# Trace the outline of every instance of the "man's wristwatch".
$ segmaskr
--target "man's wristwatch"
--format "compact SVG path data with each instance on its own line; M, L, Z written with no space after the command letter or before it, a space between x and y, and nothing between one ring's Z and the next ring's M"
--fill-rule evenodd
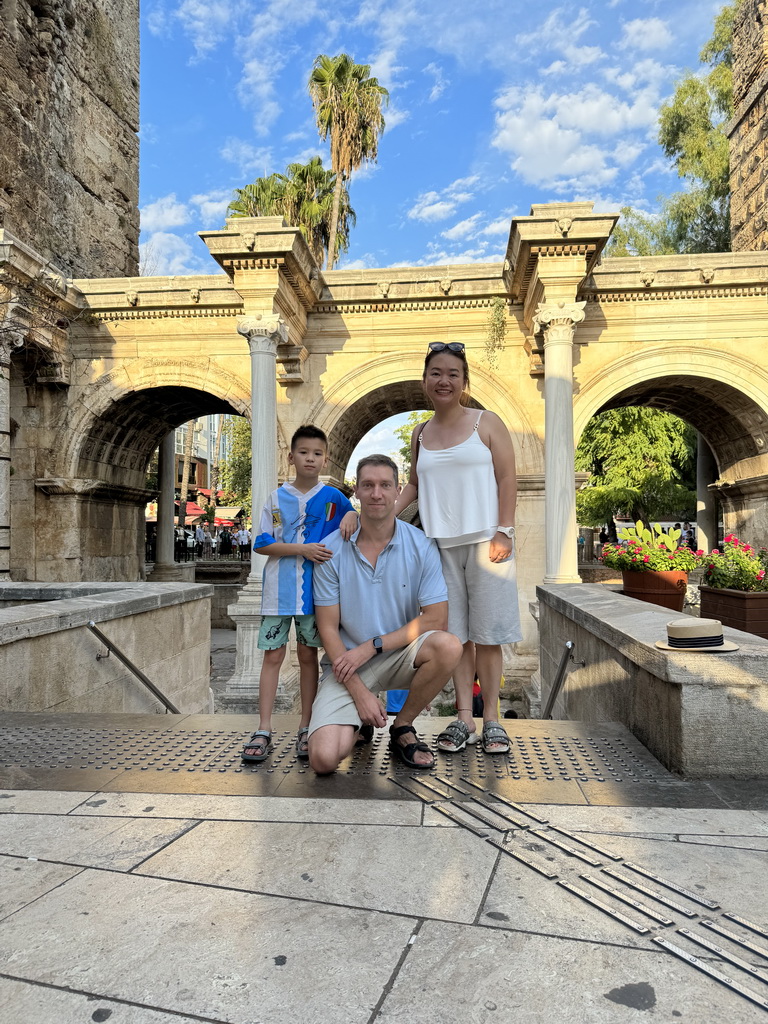
M506 526L497 526L497 532L501 533L510 539L514 539L515 535L515 526L504 527Z
M383 652L383 642L381 636L377 636L371 639L374 647L375 655L381 655Z

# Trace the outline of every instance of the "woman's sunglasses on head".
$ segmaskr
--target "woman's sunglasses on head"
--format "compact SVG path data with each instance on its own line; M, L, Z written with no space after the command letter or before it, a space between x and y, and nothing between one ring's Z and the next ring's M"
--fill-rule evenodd
M430 351L438 353L447 350L453 353L464 353L465 347L464 343L456 342L445 343L443 342L431 342L428 347Z

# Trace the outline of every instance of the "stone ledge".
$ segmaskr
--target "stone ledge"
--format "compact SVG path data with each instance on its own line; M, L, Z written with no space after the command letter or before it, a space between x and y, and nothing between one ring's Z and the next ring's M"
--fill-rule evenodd
M119 584L107 583L69 583L10 583L0 586L0 645L11 643L22 639L85 626L89 621L102 622L198 600L213 598L213 586L208 584L131 582Z

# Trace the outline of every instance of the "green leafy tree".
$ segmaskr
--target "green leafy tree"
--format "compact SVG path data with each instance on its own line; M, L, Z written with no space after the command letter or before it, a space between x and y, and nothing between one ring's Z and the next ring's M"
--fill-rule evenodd
M315 59L308 86L315 112L318 131L323 140L330 137L331 168L336 176L329 235L331 240L336 239L338 222L342 209L342 190L353 174L364 162L377 160L378 140L385 126L382 108L388 103L389 93L370 73L370 65L356 64L348 54L343 53L333 57L322 54ZM333 269L338 255L335 245L330 245L325 269Z
M696 506L695 479L696 434L694 429L671 413L640 407L627 407L598 414L587 425L576 451L576 469L591 473L588 484L577 493L577 518L580 523L594 527L611 522L616 514L629 515L633 521L644 521L693 518Z
M715 20L713 34L700 53L700 60L710 69L705 73L688 72L678 83L672 98L660 108L658 139L667 157L673 161L679 175L686 183L686 188L662 200L660 214L656 217L622 209L622 219L607 249L608 256L731 251L729 144L723 128L733 113L732 43L734 19L743 0L733 0L723 6Z
M432 417L433 414L431 410L414 410L404 423L393 431L396 437L400 440L401 444L398 450L404 470L404 476L406 480L410 472L411 460L411 438L414 427L418 424L422 424Z
M331 224L337 176L330 170L323 167L322 159L318 155L305 164L295 163L288 165L284 174L276 173L257 179L243 189L237 189L227 211L229 217L281 216L290 224L300 229L318 266L323 264L329 250L331 234ZM350 229L355 224L356 216L349 202L347 187L342 183L336 227L336 252L346 252L348 248Z
M251 430L249 421L242 416L227 417L223 430L226 455L222 462L220 471L222 488L227 494L231 504L243 506L247 514L251 508Z

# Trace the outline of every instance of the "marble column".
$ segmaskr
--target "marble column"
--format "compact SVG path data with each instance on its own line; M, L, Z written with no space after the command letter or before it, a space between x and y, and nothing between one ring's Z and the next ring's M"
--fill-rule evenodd
M163 439L159 447L158 470L159 493L157 507L157 529L155 565L149 578L153 581L169 581L183 578L182 566L175 562L175 541L174 522L175 500L175 431L170 431ZM185 574L193 578L193 568Z
M239 322L237 330L248 340L251 360L252 525L257 527L262 505L277 485L277 436L276 359L278 345L287 343L288 334L286 325L275 315L245 317ZM258 708L258 687L263 655L257 645L261 616L261 605L264 557L251 550L251 564L248 579L235 604L229 606L228 613L237 626L235 673L228 681L220 699L227 711L233 713L251 713ZM293 701L281 677L275 703L275 712L292 711Z
M0 335L0 580L10 581L10 489L11 461L10 438L10 364L12 351L23 346L23 336L20 332L4 331Z
M717 465L712 451L700 432L697 436L697 498L696 541L697 547L708 552L717 545L717 498L715 492L710 487L718 477Z
M577 536L573 410L573 344L575 325L583 320L585 303L561 303L540 303L534 318L535 327L544 333L545 462L545 584L581 582L577 562Z

